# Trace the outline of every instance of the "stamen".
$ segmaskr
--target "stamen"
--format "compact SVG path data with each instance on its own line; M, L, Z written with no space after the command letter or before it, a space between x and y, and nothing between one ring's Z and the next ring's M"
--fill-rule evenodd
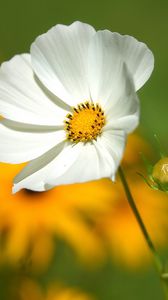
M96 140L98 135L102 134L102 129L105 123L105 119L103 110L102 109L98 103L94 104L87 101L88 102L81 103L76 107L73 108L73 112L71 115L70 113L66 116L68 120L65 120L65 125L66 123L65 129L67 133L67 139L71 141L76 143L79 142L85 142L85 143L92 140Z

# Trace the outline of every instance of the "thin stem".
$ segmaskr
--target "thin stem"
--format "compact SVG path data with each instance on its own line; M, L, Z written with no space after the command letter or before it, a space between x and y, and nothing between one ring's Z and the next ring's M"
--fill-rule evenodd
M157 252L152 241L146 228L140 215L135 203L128 184L123 171L121 167L119 167L119 175L125 191L128 201L133 212L139 225L143 235L150 250L153 255L154 260L155 262L156 268L159 274L163 288L165 297L166 300L168 300L168 288L167 273L165 273L165 268L161 258Z
M121 167L119 167L119 175L121 179L126 195L129 203L135 216L138 223L145 239L149 248L153 255L156 267L160 275L164 272L164 266L162 261L156 250L152 241L146 228L144 224L137 208L130 190L126 179L123 171Z

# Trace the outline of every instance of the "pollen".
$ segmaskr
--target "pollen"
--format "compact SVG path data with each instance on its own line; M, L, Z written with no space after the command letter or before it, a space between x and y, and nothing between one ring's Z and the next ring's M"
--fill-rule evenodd
M102 129L105 124L105 119L104 112L100 106L99 104L94 104L90 102L84 102L73 108L73 110L72 114L70 113L66 116L65 125L65 129L67 133L67 139L75 143L82 142L87 142L92 140L96 140L97 136L101 134L102 133Z

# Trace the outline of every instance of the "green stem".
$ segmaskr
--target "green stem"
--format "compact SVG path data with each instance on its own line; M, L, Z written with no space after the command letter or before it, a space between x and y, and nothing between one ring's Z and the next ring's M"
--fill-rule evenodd
M164 270L164 265L161 258L157 252L154 245L146 228L140 215L135 203L128 184L123 171L121 167L119 167L119 175L125 191L130 207L131 207L134 214L139 225L143 235L150 250L153 256L156 268L158 272L162 282L165 294L165 299L168 300L168 287L166 282L163 278Z

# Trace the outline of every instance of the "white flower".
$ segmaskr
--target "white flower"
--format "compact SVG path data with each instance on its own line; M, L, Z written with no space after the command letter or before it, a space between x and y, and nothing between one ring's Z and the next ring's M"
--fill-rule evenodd
M47 190L57 185L94 180L104 177L113 178L120 163L123 153L127 134L136 128L139 121L139 104L136 92L149 78L153 69L154 62L153 55L146 45L129 36L125 36L105 30L96 32L92 26L79 22L74 22L71 26L57 25L44 34L39 36L31 46L31 54L24 54L15 56L9 61L2 64L0 71L0 113L3 117L0 123L0 161L15 164L30 161L24 169L14 179L13 193L23 188L38 191Z

